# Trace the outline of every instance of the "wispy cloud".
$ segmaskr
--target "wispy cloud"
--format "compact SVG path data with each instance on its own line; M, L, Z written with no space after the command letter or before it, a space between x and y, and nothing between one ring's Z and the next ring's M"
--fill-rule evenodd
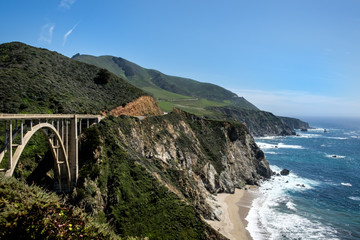
M79 24L76 24L73 28L68 31L64 36L63 42L63 46L65 46L68 36L70 35L77 26Z
M294 91L274 91L252 90L232 90L240 96L242 96L262 110L269 111L277 115L284 116L293 116L297 117L304 116L332 116L355 117L360 117L360 113L355 112L354 109L360 109L360 99L353 99L342 97L337 97L318 95L306 92Z
M60 4L59 5L60 7L70 9L73 4L74 4L76 0L61 0Z
M41 28L40 36L38 40L41 42L49 44L52 42L52 37L55 26L54 24L49 23L44 25Z

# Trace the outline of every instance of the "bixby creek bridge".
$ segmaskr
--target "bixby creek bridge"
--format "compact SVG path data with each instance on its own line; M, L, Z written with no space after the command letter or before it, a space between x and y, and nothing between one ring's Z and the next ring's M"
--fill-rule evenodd
M2 161L7 159L7 167L0 169L1 172L5 173L5 177L12 177L16 166L25 147L31 138L36 132L41 131L47 138L54 161L54 176L56 180L54 186L55 190L59 192L70 192L76 183L78 178L78 170L79 138L83 128L88 128L91 124L98 123L104 117L99 115L73 114L0 114L0 122L3 129L0 129L0 141L2 144L0 151L0 162L1 166L5 165Z

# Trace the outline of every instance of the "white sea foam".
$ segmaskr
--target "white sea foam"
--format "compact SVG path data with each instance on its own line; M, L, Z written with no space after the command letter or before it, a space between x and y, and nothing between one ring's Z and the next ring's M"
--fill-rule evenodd
M312 129L308 129L308 132L314 132L323 133L325 129L323 128L314 128Z
M353 138L358 138L360 133L360 131L348 131L350 132L345 132L344 134L352 137Z
M329 139L343 140L347 140L349 138L343 137L325 137Z
M318 138L322 136L318 134L299 134L297 135L296 136L296 137L301 138Z
M271 140L280 138L284 138L281 136L266 136L262 137L256 137L255 140L261 139L260 140L262 139L267 140Z
M329 158L336 158L343 159L347 156L332 154L326 154L325 156Z
M271 151L264 151L265 154L270 154L274 155L278 154L278 153Z
M352 187L351 186L353 185L350 183L343 183L342 181L341 185L346 186Z
M349 196L351 197L347 197L350 199L356 201L360 201L360 197L354 196Z
M260 149L265 150L263 149L268 149L277 148L277 145L260 142L255 143L257 144Z
M297 210L297 206L296 204L288 193L292 191L306 191L319 185L321 183L305 178L301 178L292 172L287 176L278 176L269 181L263 182L259 190L259 197L253 201L252 206L246 219L249 222L247 228L254 239L269 239L273 240L282 239L336 239L336 230L317 221L300 215ZM282 171L281 169L275 166L271 166L272 170L276 172Z
M303 147L298 145L288 145L281 143L276 144L278 145L272 144L261 142L257 142L258 147L263 150L270 149L284 148L295 149L303 149Z
M297 211L296 207L296 203L295 205L290 199L286 204L286 207L291 210L293 211Z
M288 145L281 143L280 143L276 146L279 148L284 148L299 149L303 149L303 147L298 145Z

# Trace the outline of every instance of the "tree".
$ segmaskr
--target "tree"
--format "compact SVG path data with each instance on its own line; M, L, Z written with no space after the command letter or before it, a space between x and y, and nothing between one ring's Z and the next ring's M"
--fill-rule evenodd
M97 75L94 80L96 84L106 84L110 82L110 79L111 75L109 71L105 69L100 69L98 73L97 74Z

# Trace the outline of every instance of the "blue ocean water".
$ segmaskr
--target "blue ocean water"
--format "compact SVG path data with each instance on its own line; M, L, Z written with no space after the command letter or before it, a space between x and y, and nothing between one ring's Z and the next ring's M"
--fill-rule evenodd
M290 170L290 174L286 176L275 176L269 181L263 183L256 194L258 195L254 202L247 218L249 223L247 228L255 240L262 239L360 239L360 120L350 120L340 119L336 120L322 119L311 119L309 124L315 128L305 132L297 131L298 136L282 137L267 137L255 139L259 147L264 151L273 171L278 172L285 168Z

